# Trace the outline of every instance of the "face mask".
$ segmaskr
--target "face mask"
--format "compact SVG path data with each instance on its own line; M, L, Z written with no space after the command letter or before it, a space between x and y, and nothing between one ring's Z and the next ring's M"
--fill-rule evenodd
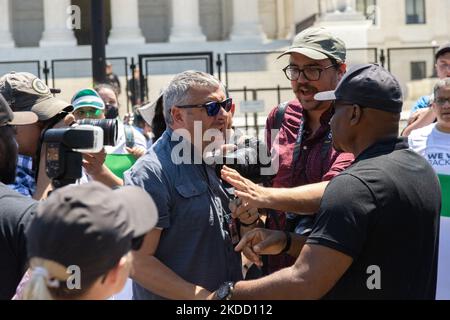
M115 119L119 116L118 107L113 105L106 105L106 109L105 118L108 119Z

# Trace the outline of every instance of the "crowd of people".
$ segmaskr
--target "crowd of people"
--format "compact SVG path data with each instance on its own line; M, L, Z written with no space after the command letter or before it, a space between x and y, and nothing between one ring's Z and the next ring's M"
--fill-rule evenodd
M450 299L450 60L450 42L436 51L436 70L439 78L430 97L420 99L405 130L399 136L399 124L403 103L402 91L396 77L376 63L347 67L345 43L326 29L312 27L297 34L291 46L277 59L289 59L282 71L292 86L293 99L274 107L267 117L265 141L258 142L253 150L252 139L233 127L235 103L222 82L210 74L191 70L176 75L153 103L141 103L141 92L127 95L137 106L132 118L122 119L119 115L120 83L108 64L106 82L76 91L70 102L60 100L37 76L24 72L11 72L0 77L0 267L0 299L90 299L125 298L140 300L251 299ZM48 176L48 159L55 161L61 157L59 151L51 151L44 140L49 130L77 128L85 120L108 121L115 129L114 145L105 145L100 152L83 153L78 179L71 185L60 187ZM241 168L257 168L262 176L267 174L259 166L261 151L259 145L265 145L275 172L257 181Z

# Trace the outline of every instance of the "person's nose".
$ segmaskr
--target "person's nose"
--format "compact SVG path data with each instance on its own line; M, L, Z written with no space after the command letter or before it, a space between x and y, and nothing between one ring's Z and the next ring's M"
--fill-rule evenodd
M309 81L305 76L303 72L300 72L300 73L297 80L296 79L297 84L301 84L303 85L308 83Z
M217 115L216 114L217 119L219 119L226 118L228 114L226 110L225 111L224 107L221 106Z

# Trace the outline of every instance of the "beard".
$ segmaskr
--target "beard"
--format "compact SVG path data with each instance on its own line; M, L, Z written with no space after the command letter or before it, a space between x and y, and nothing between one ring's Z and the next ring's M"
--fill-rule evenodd
M5 151L4 156L0 157L0 181L6 184L10 184L14 183L16 175L17 161L17 145L14 143L13 145L5 146L2 151Z
M6 184L14 183L16 175L17 160L18 154L18 148L17 143L14 137L13 129L7 127L3 127L1 131L0 144L0 181Z

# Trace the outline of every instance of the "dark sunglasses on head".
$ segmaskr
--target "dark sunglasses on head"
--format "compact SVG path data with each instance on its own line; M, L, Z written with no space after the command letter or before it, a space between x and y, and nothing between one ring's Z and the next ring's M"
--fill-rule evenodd
M208 116L215 116L219 113L221 106L227 112L231 111L232 105L232 98L229 98L221 102L214 101L210 102L200 105L192 105L176 106L179 108L205 108L207 111Z

